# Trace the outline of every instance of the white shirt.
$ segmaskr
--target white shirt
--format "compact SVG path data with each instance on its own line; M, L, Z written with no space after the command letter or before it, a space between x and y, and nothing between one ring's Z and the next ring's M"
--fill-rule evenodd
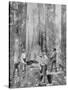
M18 53L15 52L14 57L14 63L17 63L18 61Z
M49 60L47 56L48 55L44 55L42 59L43 59L43 63L46 64L48 64Z
M26 53L22 53L21 56L21 62L24 63L24 60L22 60L26 58Z
M48 64L48 60L49 61L47 56L45 55L41 57L39 56L38 55L36 59L39 63L39 64L43 65Z

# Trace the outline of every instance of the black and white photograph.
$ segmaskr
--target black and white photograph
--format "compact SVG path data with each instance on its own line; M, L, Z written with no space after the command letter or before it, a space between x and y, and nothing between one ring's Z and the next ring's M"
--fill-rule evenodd
M66 85L66 22L67 14L66 16L67 6L64 4L59 4L41 3L37 3L13 1L9 1L9 22L8 21L9 25L9 88L15 88L34 87L45 87L62 85Z

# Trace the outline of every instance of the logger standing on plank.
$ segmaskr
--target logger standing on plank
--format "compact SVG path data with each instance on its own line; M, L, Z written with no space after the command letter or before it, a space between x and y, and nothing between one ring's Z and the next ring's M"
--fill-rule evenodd
M24 72L25 68L26 62L26 56L25 49L23 48L20 60L21 60L22 65L23 63L23 68L22 68Z
M43 70L43 78L44 82L43 80L44 84L46 81L45 77L46 77L47 66L49 61L48 56L47 58L46 52L43 52L42 60L43 62L42 66Z
M49 61L47 56L45 52L44 51L42 55L42 52L39 57L38 55L36 60L38 61L41 68L40 69L40 74L41 72L42 74L44 75L39 78L43 77L43 81L45 84L45 78L47 69L47 65ZM41 80L41 79L40 78L40 80Z
M52 54L50 58L52 63L51 68L51 72L53 69L54 64L55 66L55 71L57 71L56 62L56 48L54 48Z
M20 64L19 59L19 39L17 37L15 40L14 51L15 49L14 56L14 67L13 78L15 74L16 71L19 75L19 62Z

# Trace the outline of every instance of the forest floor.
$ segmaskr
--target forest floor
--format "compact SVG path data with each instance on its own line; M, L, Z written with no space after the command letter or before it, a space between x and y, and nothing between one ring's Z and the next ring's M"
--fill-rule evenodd
M47 74L45 77L47 77L45 79L45 83L39 80L40 74L39 69L34 68L34 69L27 68L27 73L23 74L25 73L21 73L21 77L20 78L16 77L16 80L18 78L20 82L15 83L12 87L13 88L17 88L21 87L19 88L26 87L31 87L44 86L52 86L61 85L65 85L66 83L66 76L65 76L63 71L55 72L47 72ZM51 83L48 82L47 75L49 75L51 75Z

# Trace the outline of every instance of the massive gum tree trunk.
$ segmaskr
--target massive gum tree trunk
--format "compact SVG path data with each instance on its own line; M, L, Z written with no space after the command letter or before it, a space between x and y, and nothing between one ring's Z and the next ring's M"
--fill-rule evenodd
M56 61L57 69L59 69L59 65L61 62L60 56L61 54L61 46L60 48L61 44L61 5L56 5L55 11L56 15L55 19L56 31L56 50L57 54L56 57Z
M37 4L32 4L28 3L27 6L27 16L26 29L26 47L27 55L28 59L30 55L29 56L31 49L32 49L34 45L36 45L38 38L37 26L38 22L38 13Z
M30 55L29 56L31 49L35 46L39 44L39 43L38 44L40 37L41 39L41 37L42 34L43 41L42 39L40 42L42 45L42 49L45 50L46 46L46 23L45 25L46 19L46 8L44 4L29 4L31 3L27 4L27 16L26 29L26 48L28 58ZM40 34L41 34L40 36L39 34Z

